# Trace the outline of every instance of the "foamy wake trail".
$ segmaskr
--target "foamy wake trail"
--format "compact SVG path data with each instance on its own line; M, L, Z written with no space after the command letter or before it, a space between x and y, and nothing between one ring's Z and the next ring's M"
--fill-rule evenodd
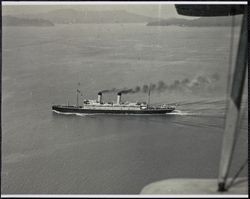
M174 111L170 113L166 113L166 114L171 115L197 115L194 113L190 113L192 112L178 110L174 110Z
M58 113L56 114L69 115L84 116L91 115L91 114L77 113L66 113L53 110L53 112Z
M91 114L89 114L77 113L74 115L81 116L86 116Z

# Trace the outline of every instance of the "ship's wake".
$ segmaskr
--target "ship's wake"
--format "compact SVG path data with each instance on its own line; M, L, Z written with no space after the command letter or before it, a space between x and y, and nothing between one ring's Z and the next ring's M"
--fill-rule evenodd
M173 112L167 113L165 114L170 115L179 115L184 116L193 115L197 115L197 113L189 112L188 111L174 110Z
M54 110L53 111L54 113L64 115L71 115L82 116L93 115L93 114L79 113L67 112L67 113Z

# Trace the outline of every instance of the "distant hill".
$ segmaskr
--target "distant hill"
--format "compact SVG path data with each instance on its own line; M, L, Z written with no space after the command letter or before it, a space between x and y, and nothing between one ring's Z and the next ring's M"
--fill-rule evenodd
M40 13L27 15L20 15L17 17L34 18L40 18L48 20L53 22L54 23L64 24L77 23L145 23L158 20L157 18L153 18L135 14L122 10L97 11L81 11L73 9L57 9L59 10L55 10L44 13Z
M178 26L197 27L217 26L231 26L232 24L232 17L228 17L203 17L196 19L189 20L185 19L173 18L164 20L160 20L152 22L147 23L148 26L174 26L172 25ZM239 25L241 24L242 16L240 15L236 15L235 18L235 25Z
M51 21L43 19L35 19L21 18L7 15L2 17L2 25L5 26L54 26L54 25Z

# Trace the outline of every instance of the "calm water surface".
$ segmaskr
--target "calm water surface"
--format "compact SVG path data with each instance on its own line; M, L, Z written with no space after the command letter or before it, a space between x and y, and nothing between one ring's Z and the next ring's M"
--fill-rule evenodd
M3 27L3 57L2 150L2 194L36 193L47 194L137 194L148 183L168 178L217 178L224 121L225 104L229 66L228 65L230 27L210 28L148 27L143 24L100 24L98 25L57 25L53 27ZM77 82L81 82L81 89L85 98L96 98L99 90L116 87L132 87L162 80L168 84L187 78L192 81L198 76L208 76L215 73L219 75L219 82L211 82L210 90L203 89L193 92L174 90L170 92L152 93L151 103L178 103L177 111L172 114L144 116L128 115L119 116L111 115L60 115L51 112L51 104L70 103L75 104L75 91ZM231 175L237 170L247 156L247 96L245 92L241 123ZM122 95L124 101L146 100L146 94ZM104 95L104 100L115 100L115 94ZM245 170L242 175L248 175Z

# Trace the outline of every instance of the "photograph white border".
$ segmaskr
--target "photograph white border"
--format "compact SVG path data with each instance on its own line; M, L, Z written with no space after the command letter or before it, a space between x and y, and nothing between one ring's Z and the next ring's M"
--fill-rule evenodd
M249 1L2 1L2 6L7 5L65 5L172 5L176 4L207 5L247 5ZM209 195L205 195L207 194L201 195L167 195L161 194L153 195L155 194L150 195L136 194L124 195L114 194L116 195L110 194L103 194L105 195L100 194L96 195L97 194L84 194L86 195L78 194L22 194L1 194L1 198L7 198L11 197L18 198L185 198L189 197L194 198L208 198L206 197L213 198L248 198L248 194L236 195L231 195L223 194L215 195L217 194Z

